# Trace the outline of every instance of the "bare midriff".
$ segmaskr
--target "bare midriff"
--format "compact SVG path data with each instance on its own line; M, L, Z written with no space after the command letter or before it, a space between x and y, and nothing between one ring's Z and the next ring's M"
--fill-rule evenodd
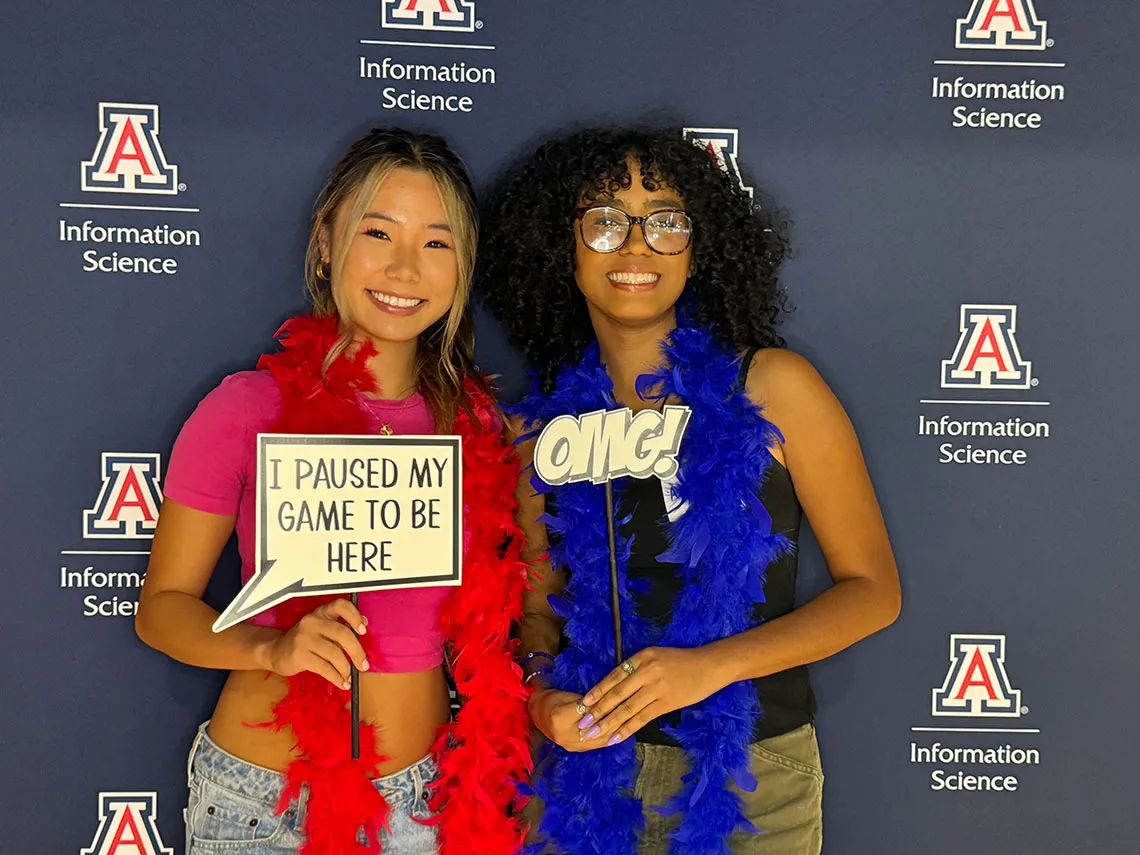
M380 777L405 768L427 755L440 727L449 717L449 696L442 666L425 671L402 673L362 673L360 683L361 722L376 725L377 751L388 759L376 767L375 776ZM210 737L220 748L252 764L281 772L296 755L294 734L287 728L277 733L273 728L254 726L272 720L272 705L286 695L286 678L264 671L235 671L230 674L217 704L208 729ZM345 692L345 704L350 696Z

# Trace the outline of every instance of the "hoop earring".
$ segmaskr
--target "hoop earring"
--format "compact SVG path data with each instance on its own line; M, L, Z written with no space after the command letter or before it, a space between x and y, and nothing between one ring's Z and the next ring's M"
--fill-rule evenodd
M331 266L329 263L322 260L317 263L315 267L315 274L318 279L329 281L331 274Z

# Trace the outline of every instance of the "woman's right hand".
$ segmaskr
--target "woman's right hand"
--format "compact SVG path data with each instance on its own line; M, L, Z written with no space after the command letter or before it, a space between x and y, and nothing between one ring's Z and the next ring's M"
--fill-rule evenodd
M366 621L348 599L341 598L321 605L299 620L297 624L274 641L268 651L269 670L286 677L305 671L310 671L324 677L339 688L350 689L350 659L361 672L369 670L366 655L357 635L366 632Z
M528 711L537 729L548 739L568 751L579 752L599 747L602 743L597 739L581 739L578 723L583 717L578 711L583 696L574 693L548 688L540 688L535 690L528 701Z

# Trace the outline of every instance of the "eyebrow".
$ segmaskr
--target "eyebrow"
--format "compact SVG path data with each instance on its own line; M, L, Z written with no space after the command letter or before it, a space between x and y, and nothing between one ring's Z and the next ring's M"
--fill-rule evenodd
M655 199L648 202L646 207L651 210L658 209L676 209L683 210L684 206L677 198L670 197L659 199ZM603 204L624 210L624 204L619 200L611 196L601 195L588 204L594 205Z
M402 224L393 218L385 214L379 212L369 211L362 216L362 219L375 219L396 224ZM450 233L452 230L448 223L433 223L427 225L425 228L445 231Z

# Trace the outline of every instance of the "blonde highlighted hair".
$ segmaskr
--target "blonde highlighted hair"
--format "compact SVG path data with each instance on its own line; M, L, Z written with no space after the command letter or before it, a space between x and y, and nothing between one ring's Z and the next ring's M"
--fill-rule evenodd
M463 390L464 377L469 377L486 390L474 363L474 326L468 305L478 240L478 217L472 184L460 159L440 136L391 129L376 129L354 143L336 165L317 199L305 263L305 280L316 315L339 317L341 335L325 360L325 369L352 344L355 328L347 306L338 306L331 283L342 277L349 246L377 190L396 168L416 169L431 175L443 201L457 256L458 278L454 301L448 312L419 335L416 364L417 389L423 394L440 432L451 429L459 407L470 409ZM331 263L324 264L322 248L331 245ZM337 213L347 201L349 205L337 223Z

